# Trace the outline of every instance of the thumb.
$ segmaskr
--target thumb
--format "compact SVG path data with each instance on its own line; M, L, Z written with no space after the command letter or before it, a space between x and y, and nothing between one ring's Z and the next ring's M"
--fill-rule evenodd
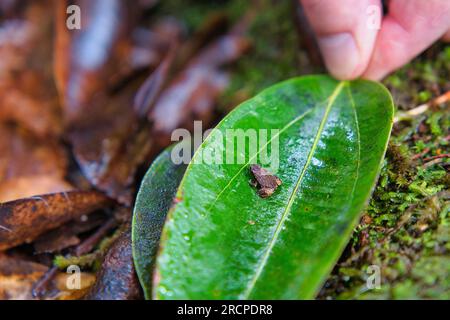
M351 79L359 77L367 67L373 50L379 26L381 22L382 12L380 0L343 0L339 1L331 0L300 0L308 20L317 37L317 41L325 63L330 73L337 78L342 79Z

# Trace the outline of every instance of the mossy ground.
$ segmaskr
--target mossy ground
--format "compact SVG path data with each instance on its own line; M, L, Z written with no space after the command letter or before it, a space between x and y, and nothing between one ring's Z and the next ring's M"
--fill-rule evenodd
M425 113L414 118L395 124L387 154L378 183L360 225L356 229L350 243L320 294L320 298L397 299L450 299L450 214L450 193L448 189L450 178L448 171L450 160L446 157L440 158L435 156L449 154L450 103L433 107ZM399 111L411 109L449 90L450 68L450 46L437 44L412 62L383 81L390 90ZM366 283L371 274L366 271L370 265L379 265L381 272L381 289L368 289Z
M403 121L395 125L382 171L370 203L348 246L319 295L320 299L404 299L425 298L450 299L450 239L449 191L449 158L431 158L449 153L449 140L450 104L435 106L425 113L407 121ZM288 0L280 1L260 0L258 13L248 33L253 45L252 50L232 67L232 83L220 101L220 108L225 110L250 97L267 86L294 76L316 72L306 58L305 51L299 48L299 36L293 20L292 2ZM408 110L428 101L450 89L450 45L437 44L412 62L383 81L390 90L399 110ZM166 0L159 6L160 13L174 14L186 23L188 31L192 32L212 11L224 11L234 20L245 13L249 2L239 0L221 1L188 1ZM371 274L366 269L373 265L379 266L381 271L381 289L367 289L366 280Z

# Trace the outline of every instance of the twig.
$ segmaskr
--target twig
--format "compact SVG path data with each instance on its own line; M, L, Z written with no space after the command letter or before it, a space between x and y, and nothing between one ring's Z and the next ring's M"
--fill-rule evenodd
M106 235L109 231L117 225L116 219L112 218L111 218L93 234L85 240L78 246L76 247L75 251L75 255L78 256L84 255L90 252Z
M0 225L0 229L8 232L12 232L12 230L4 226Z
M421 152L412 156L411 159L412 160L416 160L422 157L428 153L431 149L427 147L428 148L426 148Z
M394 227L385 232L384 237L378 240L376 244L381 245L390 239L393 235L404 227L410 220L416 210L425 202L436 197L438 198L443 197L447 197L448 191L444 190L436 194L428 196L423 199L419 202L414 204L411 204L401 216ZM360 258L367 252L373 248L367 244L358 251L354 253L344 261L338 264L341 267L345 267L350 265L354 261Z
M427 168L432 166L443 162L443 158L437 158L439 159L435 159L425 163L423 165L424 168Z
M403 112L399 112L394 118L394 123L396 123L400 121L413 118L417 116L426 112L431 107L435 105L440 105L450 101L450 91L447 91L447 92L433 100L410 110Z
M78 257L86 254L92 250L104 237L109 231L117 225L117 221L113 218L111 218L93 234L84 241L80 245L76 247L75 251L75 255ZM33 297L37 298L41 298L45 295L48 288L49 284L57 274L59 269L57 266L53 266L35 283L32 289L32 293Z
M448 158L450 157L450 153L446 153L448 154L442 154L426 158L423 160L427 162L427 161L436 160L434 159Z
M58 272L58 268L54 266L49 269L34 285L32 289L32 296L35 298L42 298L46 292L46 291L51 280L56 276Z

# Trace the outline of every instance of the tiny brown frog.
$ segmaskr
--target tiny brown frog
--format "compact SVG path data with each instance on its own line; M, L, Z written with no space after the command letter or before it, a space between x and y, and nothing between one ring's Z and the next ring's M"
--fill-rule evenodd
M250 181L251 185L258 189L258 195L262 198L266 198L272 195L275 191L282 183L282 182L277 176L273 175L266 170L260 167L259 165L254 164L250 166L250 170L255 178Z

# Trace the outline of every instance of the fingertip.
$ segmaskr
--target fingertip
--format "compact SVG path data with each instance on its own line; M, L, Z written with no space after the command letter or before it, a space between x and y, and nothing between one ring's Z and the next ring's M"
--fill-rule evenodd
M347 80L351 79L354 75L360 60L360 55L354 38L352 34L348 32L345 32L326 36L318 37L318 43L328 70L336 79Z
M340 1L326 0L300 0L304 5L306 15L317 37L318 44L324 61L329 73L338 79L345 80L351 80L360 77L368 65L371 57L379 27L377 23L381 22L381 17L382 13L380 0L344 0Z
M389 74L385 72L380 72L376 70L366 70L361 76L362 80L363 79L374 81L379 81L381 80Z

